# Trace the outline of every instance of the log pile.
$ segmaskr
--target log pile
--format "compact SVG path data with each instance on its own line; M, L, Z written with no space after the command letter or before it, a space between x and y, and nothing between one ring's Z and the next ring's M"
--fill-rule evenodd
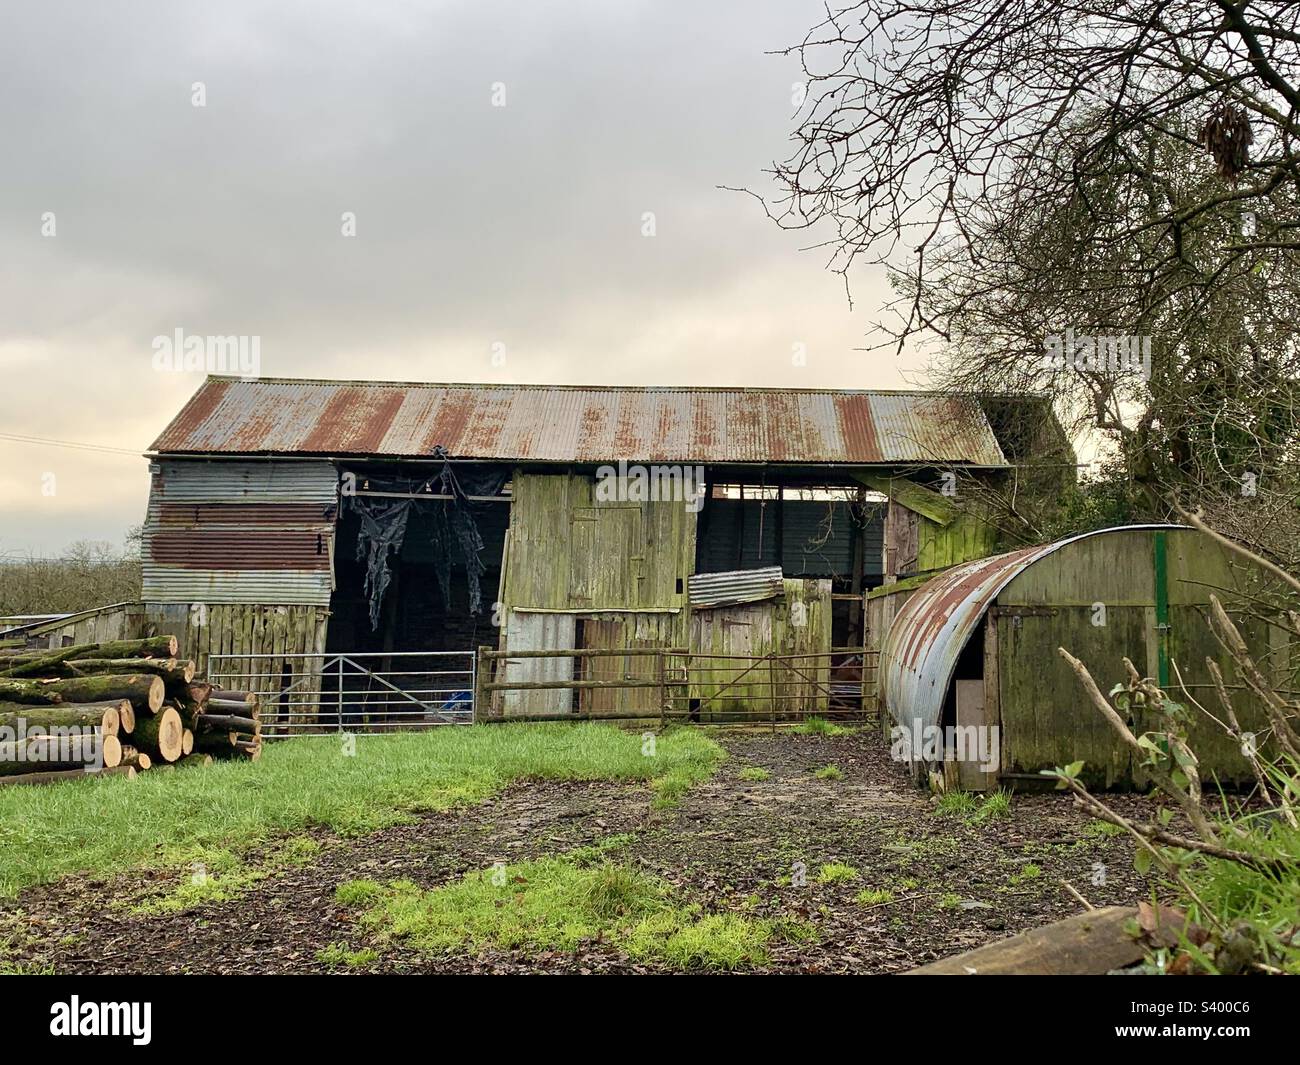
M0 648L0 784L47 783L88 775L87 763L94 763L93 774L129 776L151 769L209 765L214 759L259 758L261 751L260 711L257 694L218 689L195 676L194 662L178 660L175 636L79 645L53 650ZM69 728L79 730L72 736L55 731Z

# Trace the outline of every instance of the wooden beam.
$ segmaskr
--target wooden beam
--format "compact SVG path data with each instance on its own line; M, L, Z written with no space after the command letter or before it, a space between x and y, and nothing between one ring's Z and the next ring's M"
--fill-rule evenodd
M1138 917L1134 908L1116 906L1086 912L1046 926L912 970L907 975L1098 975L1139 962L1144 956L1144 949L1124 928Z

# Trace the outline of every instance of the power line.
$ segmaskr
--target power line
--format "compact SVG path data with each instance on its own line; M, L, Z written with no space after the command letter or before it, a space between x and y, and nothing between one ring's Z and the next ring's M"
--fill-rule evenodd
M105 445L60 440L0 432L0 440L7 440L15 442L84 450L109 454L129 455L136 458L142 457L142 451Z

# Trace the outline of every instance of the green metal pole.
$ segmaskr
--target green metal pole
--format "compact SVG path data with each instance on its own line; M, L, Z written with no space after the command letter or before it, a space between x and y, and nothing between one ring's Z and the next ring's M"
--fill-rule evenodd
M1170 630L1169 615L1166 535L1164 531L1155 531L1154 536L1154 584L1156 623L1158 684L1163 690L1169 687L1169 642Z

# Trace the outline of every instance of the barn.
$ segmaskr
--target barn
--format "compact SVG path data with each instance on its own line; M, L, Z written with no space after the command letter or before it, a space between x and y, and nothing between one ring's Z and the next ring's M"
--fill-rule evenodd
M997 543L947 492L958 476L995 484L1020 460L1014 401L913 392L439 384L210 377L163 431L148 453L152 480L144 532L143 602L95 614L95 631L172 632L205 672L282 698L286 728L339 722L359 682L369 703L425 712L452 701L460 711L539 716L659 709L671 684L684 710L750 709L766 693L768 704L826 710L833 696L831 651L863 649L863 594L885 582L986 555ZM633 682L638 651L694 651L685 672ZM485 648L502 656L490 681L539 687L485 690L475 654ZM47 628L50 640L71 639L89 617ZM788 661L741 670L736 665L778 653ZM1056 469L1073 475L1073 455L1063 450ZM541 687L575 679L586 688Z

